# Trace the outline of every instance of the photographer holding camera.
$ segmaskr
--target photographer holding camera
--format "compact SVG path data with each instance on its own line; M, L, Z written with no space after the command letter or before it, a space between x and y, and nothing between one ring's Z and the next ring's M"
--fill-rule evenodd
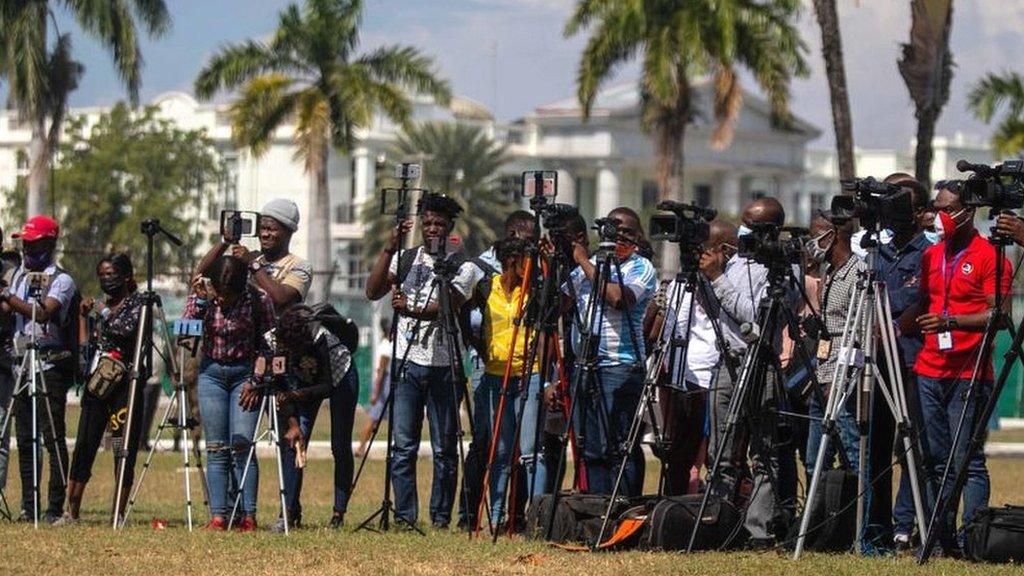
M986 359L978 382L981 392L975 400L984 403L991 390L994 377L991 350L979 350L989 317L994 312L996 289L1009 294L1013 276L1010 263L1004 257L1002 285L997 287L995 273L997 253L995 247L978 233L974 225L974 208L966 206L959 194L959 183L945 181L938 183L934 206L937 211L935 228L942 238L941 242L926 249L922 258L919 301L904 312L900 319L900 328L904 334L924 334L924 343L914 365L922 414L924 454L932 488L931 503L942 476L947 458L953 452L961 462L966 456L968 437L962 437L960 445L952 446L953 434L961 417L966 411L965 430L973 429L973 407L964 404L979 352ZM979 508L987 505L990 487L984 452L972 454L968 466L968 479L963 495L963 522L967 524ZM946 518L942 519L940 542L946 552L958 555L959 547L955 537L957 503L953 503ZM1011 300L1005 299L1004 308L1008 315Z
M33 216L13 237L22 239L24 256L21 268L13 276L11 286L0 294L0 312L13 317L16 354L24 354L26 345L35 337L43 367L42 375L46 385L45 395L40 395L48 405L40 408L38 414L52 413L52 426L49 418L39 418L40 431L50 459L50 473L45 521L50 524L62 516L66 485L59 466L68 464L65 424L66 395L69 388L73 383L77 366L77 325L75 321L78 294L74 280L53 262L60 225L47 216ZM33 449L32 424L32 400L24 394L17 397L13 408L19 454L30 455ZM19 520L31 522L34 498L32 457L19 458L22 487L22 508ZM41 469L36 473L41 477Z
M283 311L290 305L304 302L312 281L312 270L308 262L290 252L290 242L293 234L297 231L300 217L297 205L289 199L274 199L263 207L258 224L260 251L252 252L237 242L241 239L232 237L232 230L222 230L223 239L212 247L197 267L196 274L201 275L220 257L230 249L231 255L243 260L250 269L252 282L267 294L277 311Z
M398 379L393 393L394 429L392 468L397 521L414 527L418 516L418 497L416 483L416 465L424 413L426 409L433 455L433 473L429 520L436 528L446 529L450 523L458 477L456 408L461 400L454 391L464 383L453 381L453 368L461 372L461 366L452 367L450 346L461 346L461 342L448 342L440 316L437 274L437 264L455 264L451 298L453 309L458 310L473 291L480 270L473 263L440 256L462 208L457 202L441 194L426 194L421 198L418 208L423 244L403 252L400 258L393 258L399 249L399 236L412 228L412 221L405 221L393 230L382 252L375 261L366 284L366 295L372 301L381 300L393 286L391 304L398 315L396 364L400 372L391 376ZM428 252L427 246L438 246L437 257Z
M245 461L253 440L258 418L259 394L252 381L256 357L267 355L268 346L264 335L275 327L274 305L265 293L249 284L247 266L241 259L231 256L220 256L206 271L208 277L197 277L183 313L183 319L202 319L203 336L202 341L203 359L200 365L197 388L200 412L207 452L207 477L211 514L208 530L229 530L227 515L231 512L231 487L241 491L241 520L235 528L244 532L256 530L256 507L258 484L258 461L253 457L246 475ZM244 474L246 484L238 486Z
M598 343L589 360L597 361L593 381L584 383L578 404L576 429L582 443L582 453L586 468L588 492L594 494L611 494L616 476L615 467L622 457L623 441L633 419L643 390L645 373L645 352L642 332L645 309L657 286L656 272L652 263L636 252L644 236L639 217L631 208L620 207L612 210L606 218L615 225L615 259L603 296L604 313L598 315L597 325L590 327ZM597 278L597 257L591 257L585 245L575 240L573 247L573 258L577 266L570 275L579 310L586 310L598 287L593 284ZM639 495L642 490L644 471L644 458L638 442L629 456L623 476L623 494L629 496ZM574 325L574 341L578 341L580 336Z
M342 528L350 495L353 473L352 433L359 388L358 374L353 365L350 350L329 330L318 321L313 309L300 305L289 308L280 316L275 334L276 353L286 358L286 389L278 391L279 417L289 425L283 437L282 465L290 528L300 528L302 520L301 493L303 482L303 467L296 454L307 444L324 399L330 399L331 448L334 461L334 496L333 511L329 526L333 529ZM284 520L282 519L270 529L276 532L284 532Z

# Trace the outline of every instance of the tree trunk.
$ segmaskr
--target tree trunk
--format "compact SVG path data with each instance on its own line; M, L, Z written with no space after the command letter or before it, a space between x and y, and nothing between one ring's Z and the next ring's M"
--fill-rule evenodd
M52 160L47 143L46 117L30 118L31 126L31 139L29 149L29 172L26 182L27 186L26 205L26 216L30 217L47 213L46 202L50 181L50 168Z
M931 188L930 168L933 157L933 140L938 113L930 107L917 110L916 117L918 122L917 131L917 139L915 153L915 178L927 187Z
M821 32L822 42L822 51L826 68L826 75L829 87L840 179L853 179L856 172L853 149L852 119L850 109L843 57L840 26L835 0L813 0L814 8Z
M313 272L313 281L307 303L328 301L331 276L335 270L332 264L332 254L330 206L330 200L328 184L328 148L326 143L318 153L319 157L312 163L314 169L310 175L309 226L307 252Z

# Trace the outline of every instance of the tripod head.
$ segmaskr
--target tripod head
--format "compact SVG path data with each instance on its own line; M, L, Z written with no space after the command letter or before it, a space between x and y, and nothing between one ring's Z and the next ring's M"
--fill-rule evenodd
M172 243L175 246L180 247L184 244L179 238L161 226L159 219L154 218L150 218L143 221L141 225L141 232L151 239L160 234L164 235L168 241Z

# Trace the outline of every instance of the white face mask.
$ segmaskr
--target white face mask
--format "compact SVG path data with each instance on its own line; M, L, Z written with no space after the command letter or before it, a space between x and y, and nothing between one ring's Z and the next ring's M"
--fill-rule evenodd
M936 244L941 241L941 236L936 232L932 230L925 230L924 235L927 241L932 245Z
M820 244L821 240L833 234L833 231L829 230L822 233L808 240L805 247L811 259L815 262L820 264L825 261L829 250L834 242L834 240L829 242L827 246L823 247Z
M741 224L737 230L737 236L741 238L748 235L752 234L753 230L748 227L744 224Z

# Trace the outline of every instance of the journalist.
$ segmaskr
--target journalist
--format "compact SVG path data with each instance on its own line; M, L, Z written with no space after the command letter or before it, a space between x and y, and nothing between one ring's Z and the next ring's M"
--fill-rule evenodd
M138 438L144 428L133 417L134 429L125 435L129 400L130 376L126 369L117 381L108 381L114 376L102 377L103 364L118 363L125 369L133 360L143 300L137 291L132 262L126 253L113 253L102 257L96 269L104 297L100 302L87 297L80 305L80 325L84 328L90 315L97 317L95 333L87 336L95 342L97 357L92 360L90 377L81 397L81 411L71 464L67 490L67 509L55 525L72 525L78 523L82 500L105 430L110 429L115 452L114 467L115 479L122 461L125 467L124 486L119 510L124 511L134 478L135 461L139 445ZM141 410L143 387L138 385L135 396L135 410Z
M253 440L257 422L259 398L252 380L256 357L267 355L268 346L264 335L275 327L274 305L265 293L249 285L247 267L241 259L231 256L223 256L215 260L203 276L197 277L182 316L189 319L201 319L203 323L203 357L198 376L198 401L207 452L207 477L211 514L208 530L226 530L233 503L232 488L241 491L240 514L242 519L235 528L245 532L257 530L256 507L258 484L258 461L253 457L246 475L246 459ZM245 484L240 483L245 474Z
M0 424L7 419L7 409L13 392L14 382L12 371L14 359L13 340L13 328L11 319L8 314L0 315ZM16 252L2 251L0 255L0 290L8 288L11 284L14 273L20 268L20 259ZM0 491L5 490L8 474L9 452L10 445L9 438L10 425L5 430L0 430ZM0 249L3 249L3 232L0 228Z
M459 401L455 389L463 384L453 380L452 370L462 373L462 366L451 366L452 346L461 346L461 342L448 342L443 330L438 301L436 274L437 259L426 250L426 244L444 245L462 208L454 200L439 194L428 194L422 198L418 208L423 245L403 252L399 259L393 258L398 251L399 232L411 230L411 220L393 230L383 250L374 262L366 286L366 295L372 302L383 298L393 286L391 305L398 314L396 361L400 371L394 393L394 444L392 466L397 521L413 527L418 518L418 496L416 484L417 456L425 409L428 421L433 458L433 472L430 506L430 521L435 528L446 529L450 524L458 473L457 448L457 424L454 419ZM472 292L478 273L476 266L462 261L451 280L453 309L458 310Z
M68 466L65 424L66 395L69 387L73 384L77 362L75 346L77 339L74 308L78 299L75 281L55 263L54 255L59 231L59 224L47 216L33 216L14 237L23 240L23 261L21 267L14 275L9 288L0 293L0 311L13 319L14 336L16 355L24 355L28 343L35 337L42 363L42 380L45 384L42 397L45 406L37 406L39 432L50 458L50 472L48 488L48 506L43 517L46 522L52 523L61 517L64 505L65 483L61 469ZM33 449L32 426L32 402L25 393L17 397L13 408L19 454L31 455ZM19 520L32 522L34 506L32 457L19 458L22 492L22 507ZM40 295L29 294L40 277L45 278ZM42 477L41 458L36 478ZM52 428L50 419L45 414L52 414Z
M990 350L979 351L988 319L994 310L997 287L995 273L997 254L993 245L980 235L974 225L974 209L965 206L956 192L956 182L940 182L934 204L937 213L935 228L943 240L926 250L922 258L919 301L900 317L901 330L907 334L923 333L924 343L914 363L924 427L922 441L932 489L929 505L935 500L948 455L955 453L957 462L965 461L970 433L961 436L959 445L952 446L953 436L961 416L966 413L963 430L972 431L974 407L965 403L977 356L981 352L986 362L980 366L979 393L975 395L975 401L984 403L991 390L994 375ZM979 508L988 505L990 485L984 452L980 450L969 459L967 481L963 494L963 523L968 523ZM955 536L957 503L952 503L943 522L939 541L946 553L959 554L959 545ZM1013 274L1009 261L1003 259L1004 272L999 289L1008 296ZM1007 297L1003 311L1009 313L1010 301ZM953 482L950 477L945 485L950 490Z
M696 493L696 486L692 486L691 470L702 468L707 450L707 430L708 392L714 385L723 352L717 338L713 319L721 321L724 314L704 276L698 275L698 284L688 291L684 281L677 279L670 282L648 308L645 324L649 340L666 339L670 347L663 366L667 386L659 388L659 404L664 424L665 454L665 495ZM708 275L720 275L726 262L737 247L736 227L721 220L715 220L709 224L709 236L700 253L700 267ZM683 345L687 352L683 358Z
M282 466L290 527L300 527L302 520L301 494L303 483L303 467L297 465L297 449L307 444L324 399L330 400L331 448L334 464L334 488L333 511L329 526L335 530L343 526L351 491L354 463L352 448L352 433L359 389L358 373L353 367L350 350L332 333L317 320L312 309L302 305L291 307L281 315L276 332L277 353L286 356L288 389L278 392L280 418L289 422L282 453ZM283 518L270 530L284 532Z
M585 465L588 492L594 494L611 494L616 476L616 468L622 460L625 438L637 408L643 388L646 361L642 329L645 310L657 287L656 272L652 263L636 252L644 237L639 217L631 208L621 207L611 211L607 216L617 227L614 263L603 295L602 312L596 319L597 323L591 327L598 346L591 353L596 365L589 382L584 383L575 417L577 433L581 436L582 454ZM589 254L585 244L573 242L573 259L577 266L569 277L577 300L576 305L586 323L590 321L585 312L598 287L593 284L597 278L597 259ZM644 458L638 442L624 464L622 491L623 495L639 495L643 489ZM579 342L580 338L574 327L574 341Z

